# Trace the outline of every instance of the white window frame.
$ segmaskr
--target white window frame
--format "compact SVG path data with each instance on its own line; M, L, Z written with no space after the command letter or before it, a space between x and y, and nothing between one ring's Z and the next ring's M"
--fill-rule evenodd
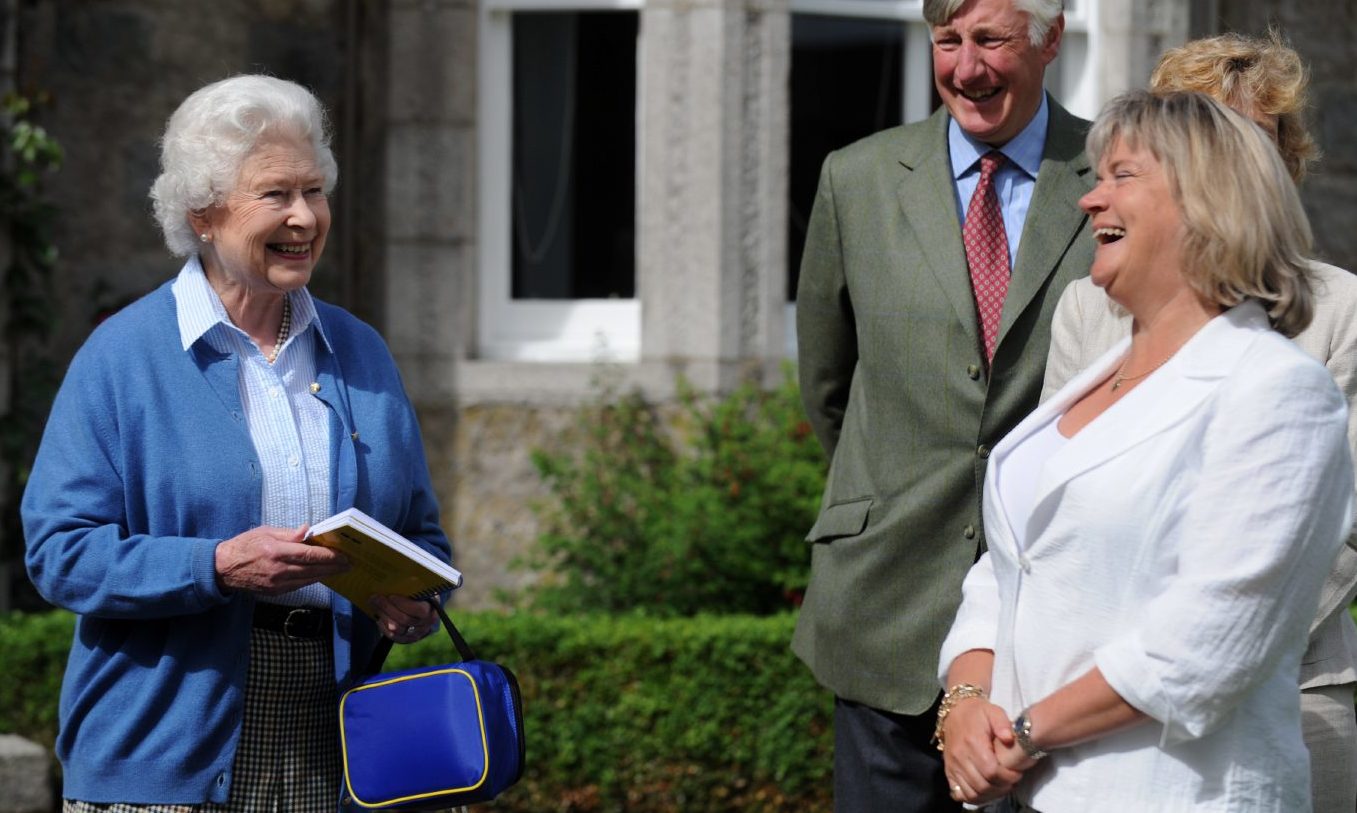
M790 0L790 14L881 20L897 20L906 26L901 83L903 97L901 107L904 123L919 121L929 116L933 90L930 29L923 17L923 0ZM1066 38L1073 32L1077 64L1074 71L1063 71L1066 41L1054 75L1048 70L1048 86L1072 112L1089 117L1098 110L1097 83L1089 60L1096 49L1096 16L1098 3L1087 0L1066 0ZM786 306L784 323L788 357L796 358L796 303L790 300Z
M490 360L580 362L601 360L634 361L640 358L641 330L640 298L622 299L533 300L512 298L512 135L513 129L512 14L529 11L639 11L643 0L485 0L480 4L478 50L478 219L479 273L477 327L477 357ZM638 41L638 96L641 85L639 45Z

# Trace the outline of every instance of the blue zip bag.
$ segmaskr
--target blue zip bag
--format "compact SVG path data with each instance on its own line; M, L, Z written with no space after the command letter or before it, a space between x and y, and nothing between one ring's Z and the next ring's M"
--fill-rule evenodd
M346 800L363 809L417 810L442 809L489 801L518 781L523 771L525 748L520 691L514 674L502 666L478 659L437 601L431 601L462 660L456 663L372 675L346 691L340 701L340 730ZM392 642L384 640L375 654L369 672L376 672L388 653Z

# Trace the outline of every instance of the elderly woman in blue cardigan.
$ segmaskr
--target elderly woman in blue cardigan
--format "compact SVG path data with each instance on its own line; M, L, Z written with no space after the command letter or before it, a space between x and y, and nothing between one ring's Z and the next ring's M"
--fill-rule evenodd
M406 644L427 635L436 623L429 606L393 595L371 597L366 614L318 582L348 567L341 554L303 543L307 526L349 506L360 508L446 561L451 546L441 530L418 426L393 361L379 334L345 311L314 299L305 288L325 245L331 220L326 197L337 178L321 106L297 84L263 76L240 76L206 86L188 97L171 118L162 141L162 172L150 193L168 248L187 259L177 277L104 322L76 355L56 399L22 503L29 575L46 599L79 615L62 691L57 752L63 765L65 811L257 810L334 811L341 803L335 690L363 667L381 635Z

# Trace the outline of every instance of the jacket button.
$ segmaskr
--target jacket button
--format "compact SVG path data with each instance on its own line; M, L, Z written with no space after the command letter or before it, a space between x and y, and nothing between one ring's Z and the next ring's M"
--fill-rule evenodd
M976 535L976 531L973 525L966 525L963 530L963 536L967 539L973 539Z
M1031 573L1031 563L1029 559L1026 555L1019 555L1018 562L1021 570L1025 573Z
M988 458L990 454L990 450L987 445L981 444L977 449L977 454L980 458L984 459Z
M967 374L970 379L974 380L978 380L980 376L980 368L976 365L972 364L967 366Z

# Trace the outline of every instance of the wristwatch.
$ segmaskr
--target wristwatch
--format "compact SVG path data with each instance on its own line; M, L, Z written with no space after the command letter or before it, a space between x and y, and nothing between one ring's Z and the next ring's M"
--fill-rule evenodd
M1025 709L1012 721L1012 730L1018 744L1029 757L1035 760L1039 760L1047 756L1047 752L1037 747L1031 739L1032 724L1029 715L1030 709Z

